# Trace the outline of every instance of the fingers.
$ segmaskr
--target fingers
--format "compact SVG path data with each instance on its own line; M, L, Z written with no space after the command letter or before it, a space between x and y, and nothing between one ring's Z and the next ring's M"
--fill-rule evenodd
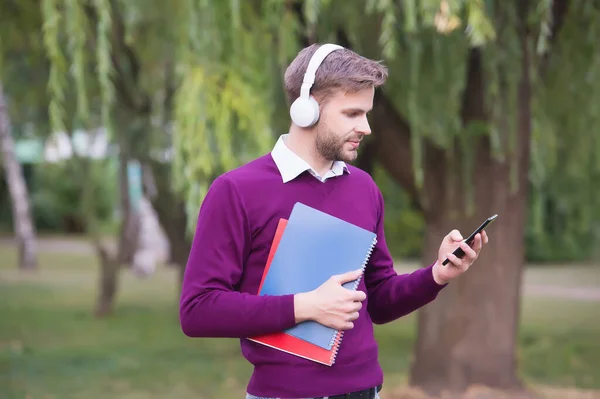
M489 240L489 239L486 232L485 231L484 229L481 233L481 237L483 242L483 244L487 244Z
M340 315L343 319L340 322L340 326L339 328L348 330L349 329L353 329L354 325L353 321L357 320L360 316L360 311L362 307L362 302L353 302L346 306Z
M482 247L482 238L481 234L477 234L475 237L474 242L472 247L474 251L478 254Z
M466 242L461 242L459 246L463 251L468 260L469 259L473 260L477 257L477 253L474 247L478 245L480 249L481 247L481 240L478 234L477 236L476 234L474 246L472 249Z
M354 321L358 319L360 315L359 311L352 311L346 313L346 312L339 314L337 321L333 323L330 327L338 329L347 330L354 328Z
M366 293L360 290L352 291L348 290L349 294L348 297L353 301L359 301L361 302L365 300L366 298Z
M359 312L354 312L348 315L348 321L351 322L359 318Z
M332 279L337 282L341 284L355 280L359 277L360 277L362 273L362 269L358 269L353 271L338 275L336 275L332 276Z
M353 328L354 327L354 323L350 322L347 322L341 325L341 326L336 328L336 329L343 330L349 330Z
M349 309L350 312L357 312L363 307L362 302L358 301L355 301L354 303L353 301Z
M349 309L350 312L358 312L363 307L362 302L357 301L352 303Z
M453 254L449 252L447 255L448 260L455 266L460 267L462 266L463 262L462 260Z
M350 313L346 316L346 319L342 324L340 327L341 329L346 330L353 329L354 325L353 321L357 320L360 316L358 311Z

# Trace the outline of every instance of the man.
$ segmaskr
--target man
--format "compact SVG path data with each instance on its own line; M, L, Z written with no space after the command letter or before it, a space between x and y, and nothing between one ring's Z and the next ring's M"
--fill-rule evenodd
M285 72L285 87L292 105L290 112L292 119L289 133L279 138L272 152L217 178L207 193L202 205L183 283L180 313L182 330L190 337L240 337L243 356L255 366L247 388L248 398L330 398L343 397L377 398L384 376L378 362L378 350L373 334L373 325L393 321L431 302L449 281L465 272L474 262L487 238L486 234L477 235L472 248L463 242L460 233L454 230L444 238L431 266L403 275L397 275L384 236L384 202L379 189L367 173L348 164L356 159L361 140L371 133L367 116L373 106L374 90L385 82L388 70L380 64L335 45L313 45L302 50ZM258 296L257 292L279 218L288 218L295 202L300 202L375 232L378 239L356 293L340 286L359 277L360 271L334 276L314 291L282 296ZM334 365L329 367L249 341L245 337L279 332L305 320L314 320L327 326L346 331ZM453 256L451 251L460 246L466 254L462 259ZM445 266L441 263L447 258L451 261Z

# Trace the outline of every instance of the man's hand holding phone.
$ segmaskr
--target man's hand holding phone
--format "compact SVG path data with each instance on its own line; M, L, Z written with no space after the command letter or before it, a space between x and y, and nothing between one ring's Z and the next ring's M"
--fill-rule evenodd
M433 276L436 283L443 285L466 272L478 257L483 246L488 243L489 239L484 229L487 225L496 219L497 215L495 215L483 222L465 241L458 230L452 230L448 235L444 237L439 249L437 262L433 267Z

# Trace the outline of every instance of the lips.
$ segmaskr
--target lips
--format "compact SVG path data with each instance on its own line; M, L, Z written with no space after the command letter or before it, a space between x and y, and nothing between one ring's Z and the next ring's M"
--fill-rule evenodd
M358 148L363 137L362 135L359 135L354 137L346 141L352 146L353 150L354 149Z

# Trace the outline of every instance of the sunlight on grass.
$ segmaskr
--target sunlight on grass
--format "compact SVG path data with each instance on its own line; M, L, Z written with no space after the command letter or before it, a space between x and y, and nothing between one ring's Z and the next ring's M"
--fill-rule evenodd
M123 271L116 313L105 320L95 319L92 314L96 293L97 262L93 256L82 254L44 253L40 260L40 272L23 274L16 271L14 250L0 247L0 387L2 398L78 398L93 399L118 397L127 399L190 398L242 398L251 368L241 355L238 341L232 339L206 340L186 338L180 331L178 317L178 291L176 270L161 267L156 274L147 279L138 279L127 270ZM600 388L600 323L597 310L599 303L530 298L524 298L519 352L523 374L527 381L567 387ZM412 315L395 323L376 327L381 362L385 372L387 387L403 384L411 361L416 318Z

